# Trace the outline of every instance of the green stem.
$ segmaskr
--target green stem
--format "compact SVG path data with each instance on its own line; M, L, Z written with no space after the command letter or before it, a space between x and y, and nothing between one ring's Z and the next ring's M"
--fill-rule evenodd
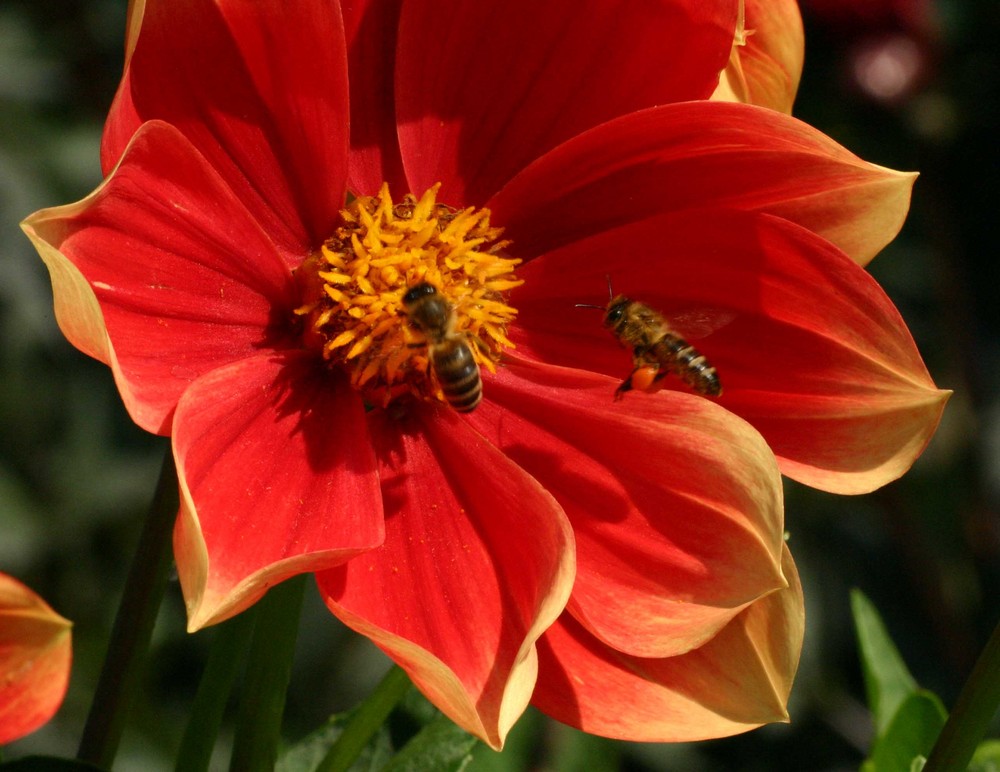
M200 772L208 769L219 730L238 667L242 660L253 629L257 608L254 607L215 628L209 655L188 720L175 765L176 772Z
M1000 624L998 624L977 661L956 702L939 736L924 768L924 772L965 772L977 746L987 732L990 722L1000 703Z
M316 772L342 772L349 769L376 732L408 690L411 683L406 673L397 666L393 666L368 698L356 710L340 735L323 760L316 768Z
M112 630L107 652L77 755L79 760L110 769L124 729L125 720L132 708L139 684L141 672L160 605L166 588L171 559L171 533L178 510L178 483L171 450L167 449L158 483L136 550Z
M290 676L307 575L299 575L274 587L260 600L240 703L230 767L231 772L271 772L275 764L287 687Z

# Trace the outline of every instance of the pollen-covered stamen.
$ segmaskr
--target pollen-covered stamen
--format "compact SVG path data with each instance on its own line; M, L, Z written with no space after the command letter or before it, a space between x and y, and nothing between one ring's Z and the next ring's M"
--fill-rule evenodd
M319 349L326 360L346 367L356 388L363 391L371 404L386 404L393 396L409 392L425 398L444 399L430 369L427 342L407 321L402 300L408 289L421 283L431 283L454 310L452 334L463 335L478 364L494 371L503 349L512 346L505 329L517 312L506 303L505 293L521 283L512 271L520 261L502 254L510 242L499 240L503 229L490 226L488 209L456 209L436 201L439 184L426 191L419 199L408 193L400 203L393 204L386 184L377 195L355 199L341 214L341 225L319 251L308 258L297 272L304 300L295 313L305 318L305 345Z

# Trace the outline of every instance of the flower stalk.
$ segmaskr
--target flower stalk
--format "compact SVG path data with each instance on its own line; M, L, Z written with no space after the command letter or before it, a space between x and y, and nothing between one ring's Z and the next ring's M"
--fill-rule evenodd
M1000 705L1000 623L994 630L963 688L924 767L924 772L951 772L966 769L979 743L985 735L993 716Z
M394 666L386 674L369 697L359 706L341 734L317 768L317 772L343 772L351 767L369 741L409 689L411 682L406 673L399 666Z
M178 482L172 454L168 448L164 459L156 489L138 544L112 630L104 663L76 758L107 768L111 768L123 731L126 718L134 702L144 661L167 583L171 559L171 534L178 509Z
M215 633L206 665L198 688L175 764L176 772L197 772L208 769L218 732L238 668L245 657L246 643L252 632L257 610L252 608L219 626Z
M230 766L231 772L269 772L274 769L287 690L290 677L307 575L300 575L272 588L259 603L240 704Z

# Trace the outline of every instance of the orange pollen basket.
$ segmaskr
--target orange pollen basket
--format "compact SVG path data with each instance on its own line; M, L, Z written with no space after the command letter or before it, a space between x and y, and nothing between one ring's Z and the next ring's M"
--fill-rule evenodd
M304 345L319 350L329 363L346 368L353 384L372 406L384 405L406 393L428 400L446 401L429 362L429 339L410 322L404 302L406 292L417 285L430 284L451 311L447 335L463 336L477 364L493 372L504 348L512 347L505 330L517 311L506 303L506 292L522 283L512 271L520 261L504 255L509 242L500 239L502 228L491 227L489 209L456 209L436 201L439 183L418 198L408 193L400 203L393 203L385 183L377 195L355 198L341 213L341 224L318 252L309 256L296 273L303 299L294 313L304 320Z

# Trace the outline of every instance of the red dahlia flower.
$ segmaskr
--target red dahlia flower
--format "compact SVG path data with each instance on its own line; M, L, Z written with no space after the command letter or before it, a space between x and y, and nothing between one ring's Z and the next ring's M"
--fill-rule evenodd
M68 685L71 660L71 623L54 612L41 598L20 582L0 572L0 746L31 733L47 722L61 705Z
M58 323L75 346L110 365L130 415L146 430L171 435L183 492L174 549L192 630L233 616L292 573L315 572L331 612L378 644L453 720L497 747L528 702L585 731L642 740L681 740L726 735L783 718L803 633L802 591L784 543L780 472L827 491L870 491L904 472L929 440L947 397L933 386L898 312L861 266L895 235L906 213L912 176L872 166L790 117L758 107L709 101L737 36L738 0L631 3L512 2L149 0L132 6L126 70L108 121L102 152L108 180L81 203L35 213L23 225L51 270ZM718 369L726 390L718 401L693 394L671 378L662 392L611 398L632 363L587 304L606 304L606 280L665 314L703 312L719 329L697 345ZM457 337L482 367L482 404L464 417L448 406L434 352ZM407 291L428 282L453 311L452 328L433 345L408 321Z

